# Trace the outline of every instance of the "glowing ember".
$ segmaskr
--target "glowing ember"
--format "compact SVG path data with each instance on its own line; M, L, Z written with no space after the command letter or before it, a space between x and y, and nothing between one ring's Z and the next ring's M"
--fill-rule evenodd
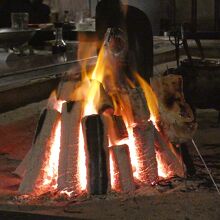
M137 171L139 170L138 167L138 163L137 150L135 144L135 139L133 135L133 131L132 127L128 127L127 125L128 137L127 139L124 139L116 143L115 145L128 145L130 153L131 161L133 172L133 176L138 179L140 179Z
M110 153L109 158L110 167L110 171L111 185L111 189L115 191L118 191L117 184L117 180L116 182L117 178L117 175L113 160L111 151Z
M156 181L158 180L158 176L165 178L171 177L173 174L168 165L164 163L159 152L156 152L156 160L154 155L155 163L150 160L144 160L149 161L150 165L143 166L143 156L150 155L145 152L138 153L138 141L141 142L139 149L147 146L152 149L155 149L155 146L150 146L152 143L145 145L146 140L144 139L143 143L140 141L144 138L135 138L133 132L136 134L134 130L134 109L131 105L131 101L129 96L129 92L124 94L117 86L117 83L112 72L111 66L108 59L106 59L106 53L104 45L100 52L94 71L90 75L86 71L86 61L83 61L82 72L82 80L76 90L72 91L72 101L79 100L83 102L83 107L81 119L86 116L100 113L98 107L101 99L100 84L101 82L105 88L105 86L116 88L116 90L112 89L113 92L110 94L114 104L114 109L110 108L111 111L106 112L105 118L111 117L113 113L118 116L122 116L124 122L128 133L128 137L121 140L118 140L113 130L113 126L111 120L109 120L108 128L110 127L108 135L109 141L109 147L112 146L126 145L126 152L128 152L127 145L129 148L129 165L131 160L133 175L130 166L129 175L135 178L142 181L141 172L149 168L152 164L156 164L155 166L156 172L155 170ZM61 128L61 121L58 121L55 130L54 140L52 142L50 151L46 162L46 166L44 170L43 187L57 189L58 168L59 162ZM77 171L77 186L71 186L80 188L80 193L85 192L87 188L87 174L86 159L85 144L83 134L82 126L80 123L79 132L79 143ZM157 123L160 119L159 118L158 100L154 92L148 83L138 74L134 72L134 76L139 83L145 95L150 113L150 119L158 130ZM119 175L114 164L113 157L110 150L109 161L112 190L118 191L117 182ZM51 95L48 102L48 109L55 109L60 112L62 111L62 105L64 101L57 100L56 92L54 91ZM136 87L130 80L125 78L125 87L130 89ZM71 189L66 189L61 191L61 194L66 194L69 198L72 194ZM145 126L142 133L140 132L144 136L147 126ZM108 86L106 84L106 80L111 79ZM149 123L144 121L146 117L140 122ZM157 168L158 166L158 173L157 175ZM143 112L146 112L144 108ZM145 174L144 178L147 178Z
M158 173L159 177L165 178L163 179L169 178L173 176L173 173L168 166L168 165L165 164L162 160L161 156L159 152L156 152L156 156L158 167Z
M87 186L87 179L86 172L87 174L86 165L86 158L85 151L84 140L83 136L82 125L80 125L79 140L79 152L78 157L79 155L78 172L79 178L81 191L85 191Z
M48 160L48 163L45 169L46 172L44 177L43 180L43 184L44 186L49 185L53 188L56 188L57 186L58 168L59 159L60 147L61 128L61 121L59 121L56 126L55 132L54 139L51 145L51 148Z

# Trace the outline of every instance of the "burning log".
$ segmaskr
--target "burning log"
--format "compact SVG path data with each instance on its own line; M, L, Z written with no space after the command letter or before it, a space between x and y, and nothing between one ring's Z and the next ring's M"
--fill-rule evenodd
M110 153L113 161L113 165L115 169L116 179L116 186L115 186L117 191L130 192L134 191L135 190L135 186L134 182L132 169L130 156L129 149L127 145L121 145L117 146L113 146L109 148Z
M83 100L89 103L90 102L92 102L95 108L98 112L99 114L103 113L106 109L110 109L108 108L114 109L112 101L110 97L106 92L103 86L99 81L95 80L89 80L87 79L77 84L76 88L72 94L71 95L71 100Z
M130 100L133 113L134 121L134 123L144 123L149 120L150 116L149 110L147 104L146 99L143 92L141 88L136 88L131 90L130 89L129 94Z
M140 180L146 184L153 184L157 182L158 180L158 170L156 158L156 154L154 146L154 126L149 121L148 123L144 123L136 125L133 129L133 134L135 139L135 143L138 161L138 168L137 172Z
M25 157L13 173L19 176L20 177L24 177L26 171L29 163L32 156L33 150L35 145L34 144L33 142L33 147L29 150ZM39 135L41 128L42 130L43 123L44 123L47 112L47 109L43 109L40 115L39 119L35 133L33 141L35 142L37 138L38 134Z
M79 143L79 134L80 126L82 111L82 102L67 102L62 105L61 126L61 141L60 154L58 172L58 187L60 190L65 189L72 189L73 193L78 193L79 191L78 161Z
M112 143L114 143L122 140L123 139L128 138L128 133L124 122L122 117L120 116L105 114L104 115L103 119L105 123L106 125L107 123L107 132L110 139Z
M108 140L105 126L101 116L99 115L91 115L84 118L82 122L83 128L83 132L85 143L86 154L87 160L86 162L87 166L87 191L89 194L96 195L106 194L110 186L109 175L110 177L109 165L108 158L109 158L107 149L108 145Z
M41 119L39 122L36 132L35 137L30 155L28 160L27 158L26 171L24 177L21 183L19 188L19 192L23 194L34 194L38 195L50 190L56 183L56 172L49 173L52 170L57 168L55 163L53 167L53 162L58 162L58 158L53 158L52 152L53 153L59 154L59 143L55 143L57 137L56 136L60 133L56 131L58 131L61 114L55 110L49 109L44 111L43 115L41 115ZM55 160L51 162L51 159Z
M81 74L79 73L75 74L74 72L72 75L71 71L68 71L62 78L62 79L59 84L56 93L57 91L57 98L58 100L71 101L72 99L72 94L74 90L75 90L81 79Z
M114 126L115 133L117 137L116 140L120 140L123 139L128 138L128 133L124 122L122 117L120 116L113 115L112 118Z
M119 107L115 109L115 114L119 115L123 115L124 118L131 127L134 123L136 124L145 122L149 120L150 116L145 97L143 92L141 88L134 88L132 89L128 88L125 90L121 90L120 93L116 92L112 93L111 95L116 104L116 106L120 106Z
M105 111L105 110L109 108L114 109L114 107L112 101L110 97L106 92L102 84L102 83L99 82L95 80L92 80L91 83L91 89L93 89L93 87L98 87L96 91L97 91L96 94L98 96L99 100L98 102L95 102L95 107L97 110L99 114L100 114Z
M166 170L166 173L168 173L170 177L171 176L178 175L176 176L184 177L184 170L183 166L184 166L180 155L178 153L174 147L164 135L160 132L158 132L155 128L155 146L157 153L160 158L163 165Z
M60 82L57 92L58 93L57 96L59 100L71 101L72 99L72 94L77 85L77 82L73 81L63 81L65 82Z
M121 108L119 114L123 115L126 117L129 124L129 125L142 123L148 121L150 117L150 115L145 97L143 92L141 88L135 88L131 89L127 89L126 93L125 91L124 91L117 95L114 95L113 93L113 98L115 99L117 104L122 107Z

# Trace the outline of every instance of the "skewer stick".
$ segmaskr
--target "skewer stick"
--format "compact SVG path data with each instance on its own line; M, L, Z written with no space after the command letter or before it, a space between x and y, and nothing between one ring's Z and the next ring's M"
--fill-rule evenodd
M206 163L203 158L198 148L198 147L193 139L192 138L192 143L194 146L200 158L206 169L208 174L209 174L210 178L212 181L219 195L220 195L220 191L217 184L216 183L209 169L206 164Z

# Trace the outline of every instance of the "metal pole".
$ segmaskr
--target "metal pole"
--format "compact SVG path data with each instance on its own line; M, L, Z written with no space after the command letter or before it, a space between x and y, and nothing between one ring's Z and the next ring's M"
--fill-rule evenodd
M206 164L206 163L203 158L194 140L192 138L192 143L194 146L202 162L206 169L208 174L209 174L210 178L212 181L216 189L216 190L220 196L220 192L218 186L215 181L209 169Z

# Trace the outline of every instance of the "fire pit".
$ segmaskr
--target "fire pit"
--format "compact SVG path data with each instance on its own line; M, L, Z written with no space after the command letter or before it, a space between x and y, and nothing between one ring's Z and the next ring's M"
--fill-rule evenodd
M22 180L19 189L21 195L39 196L49 192L55 192L61 195L65 194L69 197L75 197L86 194L91 195L104 195L111 192L132 193L143 185L153 186L163 179L167 179L175 176L184 177L185 167L180 153L175 144L183 142L191 138L196 129L196 125L190 108L185 102L182 91L182 82L179 76L166 77L152 79L152 87L140 77L139 73L132 73L136 82L131 82L121 70L115 56L120 58L120 50L116 55L112 49L115 35L111 35L108 44L104 43L100 53L94 70L90 73L82 71L81 77L74 79L68 74L64 77L57 90L53 92L48 102L48 106L42 111L33 142L33 146L15 172ZM86 70L86 63L82 63L82 70Z

